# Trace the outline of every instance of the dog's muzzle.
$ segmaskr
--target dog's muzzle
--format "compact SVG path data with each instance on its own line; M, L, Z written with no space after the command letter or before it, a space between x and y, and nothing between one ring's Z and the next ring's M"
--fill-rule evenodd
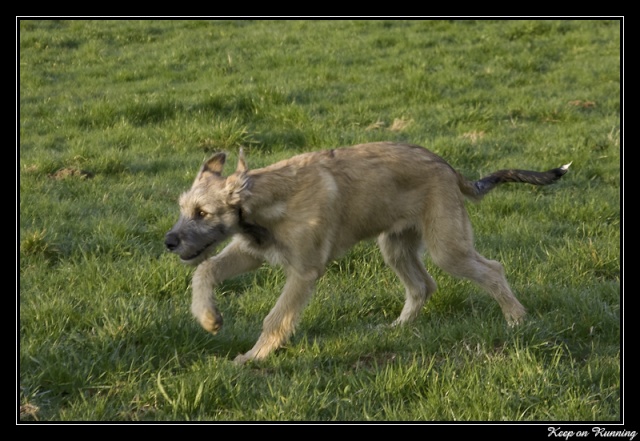
M179 233L172 230L167 233L165 237L165 245L167 250L178 255L183 263L194 266L197 265L207 258L215 249L221 239L217 237L208 237L209 241L202 245L197 249L188 245L189 241L183 241Z
M180 239L177 233L170 231L165 236L165 245L168 250L172 252L176 251L180 244Z

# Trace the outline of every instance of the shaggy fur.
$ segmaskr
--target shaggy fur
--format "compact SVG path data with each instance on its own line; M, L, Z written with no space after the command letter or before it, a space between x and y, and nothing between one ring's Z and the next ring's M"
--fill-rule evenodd
M229 278L256 269L265 261L283 267L287 279L281 295L263 323L263 331L254 347L234 360L239 363L262 359L287 341L294 331L303 309L311 297L316 280L322 276L329 261L338 257L359 241L376 236L385 261L396 273L406 288L406 302L394 326L416 319L426 300L436 291L436 284L424 267L422 256L425 246L434 263L452 275L473 280L498 302L507 321L512 324L521 321L526 311L511 291L500 263L481 256L474 248L472 229L464 203L465 196L477 201L495 186L507 182L523 182L538 185L549 185L566 173L569 164L546 172L502 170L474 182L468 181L440 157L420 146L382 142L302 154L261 169L248 170L241 150L237 170L227 178L221 175L226 156L222 153L214 154L202 167L191 188L180 197L180 218L164 239L167 248L180 256L183 262L197 266L193 278L192 312L205 330L216 333L222 325L222 317L216 305L213 288ZM233 235L233 239L218 255L210 256L221 242Z

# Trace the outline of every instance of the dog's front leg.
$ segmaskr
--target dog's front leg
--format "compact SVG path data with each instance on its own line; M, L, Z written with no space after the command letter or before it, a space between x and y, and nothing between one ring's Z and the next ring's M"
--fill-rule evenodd
M195 271L192 280L192 288L193 292L191 309L192 313L204 329L214 334L222 327L223 319L217 307L213 289L227 279L255 269L261 265L262 261L244 251L239 241L235 239L217 255L206 260L199 265Z
M251 360L261 360L286 342L293 333L303 310L312 295L317 275L311 275L307 277L302 277L290 270L282 293L273 308L264 320L262 333L253 348L246 353L239 355L234 359L235 363L241 364Z

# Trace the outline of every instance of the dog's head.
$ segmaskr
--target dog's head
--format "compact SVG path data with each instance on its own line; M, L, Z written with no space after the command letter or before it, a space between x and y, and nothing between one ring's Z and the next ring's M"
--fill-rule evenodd
M241 202L248 185L247 166L241 149L239 155L238 165L236 171L228 177L222 177L222 171L227 156L223 153L215 154L205 162L190 189L182 194L179 199L180 216L174 227L165 235L165 244L168 250L179 255L183 262L192 265L197 265L208 257L220 243L239 231Z

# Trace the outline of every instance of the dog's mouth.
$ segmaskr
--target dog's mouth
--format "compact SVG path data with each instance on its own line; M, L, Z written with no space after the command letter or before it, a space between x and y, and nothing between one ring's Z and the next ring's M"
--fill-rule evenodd
M219 244L227 237L226 230L222 225L212 229L208 235L209 241L203 246L197 250L186 255L182 254L179 255L183 263L190 265L197 265L209 257L216 249Z
M183 263L190 265L194 265L198 264L207 258L215 249L218 242L216 239L190 255L180 255L180 258Z
M197 265L207 258L214 252L218 245L228 237L227 228L223 225L219 225L213 228L189 228L185 228L181 220L175 227L166 234L165 241L166 248L171 252L177 254L182 263L190 265Z

